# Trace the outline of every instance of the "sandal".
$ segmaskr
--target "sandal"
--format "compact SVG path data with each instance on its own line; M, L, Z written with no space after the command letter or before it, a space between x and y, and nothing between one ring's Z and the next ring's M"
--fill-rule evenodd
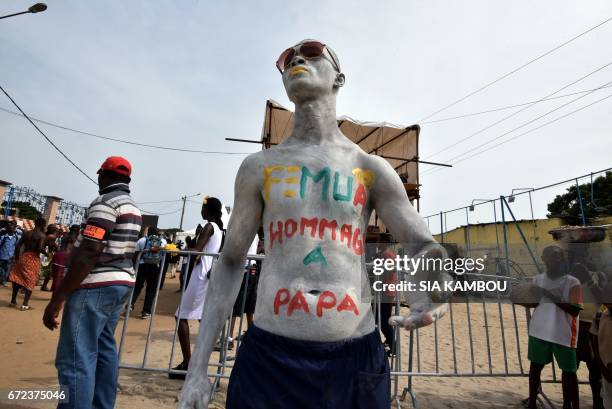
M168 373L169 380L170 379L178 379L183 380L186 378L186 374L178 373ZM188 364L182 363L181 363L177 366L171 369L179 371L177 370L187 371L188 369Z

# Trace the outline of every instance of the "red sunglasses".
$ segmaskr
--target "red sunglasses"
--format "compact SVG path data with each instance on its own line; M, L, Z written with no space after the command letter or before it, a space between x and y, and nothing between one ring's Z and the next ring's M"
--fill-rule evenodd
M298 46L291 47L285 50L279 57L276 63L276 66L281 74L286 70L291 61L296 55L300 55L307 59L315 59L324 57L324 52L326 45L317 41L311 41L302 43ZM339 65L332 53L329 52L332 64L333 64L337 71L340 71Z

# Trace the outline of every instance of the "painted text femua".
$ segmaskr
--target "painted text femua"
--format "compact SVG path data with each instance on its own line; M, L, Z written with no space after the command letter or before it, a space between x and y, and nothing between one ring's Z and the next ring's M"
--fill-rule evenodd
M374 182L375 176L373 172L367 169L353 168L350 175L343 175L338 171L333 171L326 166L317 171L312 171L306 166L280 165L264 167L264 174L263 195L266 202L273 201L271 193L273 185L283 186L282 197L286 199L304 200L314 194L312 186L319 183L320 191L315 198L323 202L331 201L348 203L361 211L366 207L368 190ZM335 241L347 247L356 255L361 255L363 251L363 230L358 226L323 217L302 217L298 220L291 218L284 220L271 221L267 227L271 248L294 236L300 236Z

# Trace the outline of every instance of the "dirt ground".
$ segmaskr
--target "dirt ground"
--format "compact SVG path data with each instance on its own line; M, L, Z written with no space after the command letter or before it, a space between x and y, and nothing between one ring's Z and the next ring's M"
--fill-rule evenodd
M467 304L457 303L452 308L452 327L449 313L437 326L423 329L413 339L413 372L451 374L492 374L507 373L519 374L528 372L526 323L524 310L520 307L515 310L518 325L514 325L513 312L511 305L505 305L500 308L497 304L470 303L471 326L467 325ZM57 389L57 378L54 361L58 332L48 330L42 326L42 312L51 294L36 289L31 300L32 311L21 311L8 307L10 288L0 286L0 337L1 353L0 390L19 389ZM463 409L520 408L520 401L528 395L527 377L495 377L419 376L413 378L413 389L419 409ZM166 373L126 369L121 369L119 378L120 386L116 407L129 409L175 408L182 381L168 379ZM168 278L161 293L151 332L150 343L146 360L146 367L167 369L171 353L175 322L173 316L178 300L178 278ZM140 320L134 312L128 322L122 358L122 364L142 365L149 321ZM54 403L8 402L0 399L0 409L54 408ZM402 331L401 353L401 367L395 360L394 367L400 371L408 371L409 332ZM557 407L561 407L561 385L546 383L543 390ZM227 383L224 378L210 408L223 408ZM582 408L591 408L590 388L583 384L580 388ZM408 381L407 377L401 376L397 386L399 397ZM180 349L176 341L172 367L180 362ZM401 408L413 408L409 396L402 402L398 402ZM193 342L196 337L198 323L191 323ZM124 323L122 319L116 331L119 340ZM579 379L586 380L585 368L580 368ZM143 295L136 306L136 313L140 311ZM545 376L551 380L550 370Z

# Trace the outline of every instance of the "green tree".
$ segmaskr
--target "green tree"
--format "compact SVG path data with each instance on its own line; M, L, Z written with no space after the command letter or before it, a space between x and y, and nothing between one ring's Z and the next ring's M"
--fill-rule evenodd
M580 193L585 217L587 220L596 217L608 216L612 215L612 172L606 172L605 176L598 177L591 183L579 184ZM579 224L581 221L580 203L578 199L577 188L575 184L567 188L567 192L561 195L557 195L553 201L547 205L549 214L546 215L550 218L557 217L567 220L570 224Z
M21 218L33 220L39 217L42 217L42 213L32 206L27 202L15 201L11 203L11 208L9 214L11 215L15 215ZM5 208L7 206L7 202L3 200L2 204L2 208Z

